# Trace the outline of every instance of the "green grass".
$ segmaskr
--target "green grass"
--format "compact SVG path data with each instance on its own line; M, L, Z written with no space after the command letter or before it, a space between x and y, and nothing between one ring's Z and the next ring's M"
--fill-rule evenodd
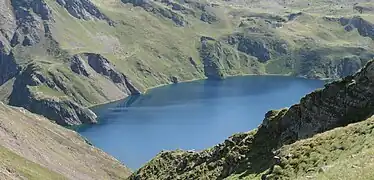
M278 156L281 157L281 163L275 167L273 172L269 177L271 179L357 179L368 180L374 178L374 172L370 170L374 167L374 147L372 143L374 140L374 118L369 118L368 120L325 132L308 139L298 141L290 145L284 146L278 150ZM244 179L259 179L260 175L252 174L250 175L246 175ZM227 178L228 179L237 179L239 176L243 178L242 174L237 174Z
M5 174L10 174L10 177L4 177L7 178L14 177L18 177L20 176L26 178L30 180L41 180L39 179L48 180L63 180L68 179L57 173L47 169L37 164L27 160L16 154L10 151L2 146L0 146L0 172L0 177L2 177L2 174L7 173ZM8 171L6 172L1 172L2 170Z
M56 90L52 89L45 85L41 85L39 86L32 86L30 87L32 92L37 92L41 93L45 96L54 97L58 97L56 98L67 96L64 93Z
M218 21L211 24L206 23L200 20L201 10L196 6L210 2L200 1L192 1L186 2L174 1L194 13L184 14L160 2L155 2L157 7L167 9L184 17L188 24L184 27L177 27L172 20L146 11L141 7L134 7L130 4L124 4L117 0L110 0L106 1L92 0L99 10L115 22L115 26L109 26L107 22L102 20L80 20L73 17L54 0L45 1L52 11L54 23L51 23L52 36L58 43L42 38L41 44L31 47L24 47L16 46L15 51L18 64L26 64L31 61L44 65L43 74L51 73L56 76L65 78L69 90L66 94L82 105L89 106L114 100L126 96L120 92L112 93L106 88L110 83L104 77L94 76L89 78L78 76L70 71L68 59L70 55L89 52L102 54L134 83L139 90L144 91L150 88L172 83L170 77L177 77L179 81L187 81L206 78L204 74L200 48L201 47L200 36L206 36L214 38L221 44L209 53L215 53L215 57L220 66L220 72L225 76L252 74L313 75L324 77L331 75L325 73L327 64L333 61L340 61L343 57L353 55L355 51L349 51L349 47L365 48L368 53L373 53L374 43L368 38L360 36L357 31L346 32L338 22L331 22L324 19L325 16L335 17L359 15L346 5L342 9L329 1L319 1L313 2L313 6L307 6L308 1L298 1L284 5L279 0L263 1L254 4L239 0L233 7L231 2L214 2L220 6L205 8L210 13L215 15ZM229 46L225 40L228 36L242 32L246 33L250 27L259 29L261 33L247 33L248 38L263 42L269 46L272 57L266 64L255 63L254 57L237 51L238 46ZM302 66L304 59L299 56L299 50L309 48L318 49L317 53L326 58L317 62L311 62L306 68ZM290 13L303 12L295 20L288 22L282 22L282 28L271 28L267 22L285 21ZM288 45L288 54L279 54L271 45L286 41ZM372 19L372 15L368 13L358 14L368 20ZM39 89L53 95L61 95L45 88ZM247 27L238 27L242 21L246 21ZM53 49L53 54L47 54L45 49ZM190 62L190 57L197 65L196 69ZM337 9L335 13L330 13L329 9ZM340 47L341 51L334 51L334 47ZM264 9L272 9L271 13L264 11ZM252 64L258 71L253 71ZM323 49L331 50L326 53ZM253 21L244 20L249 18Z

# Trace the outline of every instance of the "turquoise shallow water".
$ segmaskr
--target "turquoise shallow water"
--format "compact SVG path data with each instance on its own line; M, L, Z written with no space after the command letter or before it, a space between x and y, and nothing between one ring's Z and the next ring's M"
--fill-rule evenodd
M210 147L221 142L234 133L248 131L255 128L262 122L264 115L268 110L286 107L296 103L306 94L324 85L323 81L290 77L268 76L245 76L243 77L234 77L221 81L211 81L205 80L176 84L153 89L144 95L132 96L124 100L96 107L93 109L98 116L100 123L78 129L79 133L88 139L95 145L115 157L134 170L138 168L149 160L162 150L173 150L178 148L188 150L192 149L199 150Z

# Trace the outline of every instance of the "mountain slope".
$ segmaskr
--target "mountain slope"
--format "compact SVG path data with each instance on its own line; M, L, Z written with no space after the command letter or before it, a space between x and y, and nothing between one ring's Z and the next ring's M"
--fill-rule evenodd
M326 176L337 175L343 168L346 158L351 156L358 156L352 159L352 163L357 162L362 162L365 154L371 154L374 150L370 144L372 133L373 118L369 118L374 114L373 106L374 94L374 62L370 61L361 71L354 75L329 84L324 88L311 93L302 98L299 104L295 104L289 108L276 111L270 111L266 114L262 124L257 129L247 133L242 133L234 135L221 144L201 152L170 151L161 153L132 175L129 179L216 179L244 177L248 178L275 179L281 178L285 179L306 178L309 174L322 178L324 174L318 174L320 167L322 172L329 167L336 165ZM369 178L374 176L367 170L372 168L371 159L354 173L362 172L361 177ZM361 121L363 122L350 126L330 131L332 129Z
M279 0L259 1L205 1L201 0L183 1L151 1L113 0L106 1L90 0L1 0L0 23L0 73L1 97L3 101L15 106L24 107L32 112L43 115L62 125L76 125L96 122L95 115L85 107L120 99L132 94L137 94L155 86L189 80L206 78L219 79L232 75L255 74L278 74L300 76L311 78L340 78L355 72L370 59L374 57L373 45L373 2L364 0L342 1L338 4L330 1L283 1Z
M86 140L73 131L69 130L51 122L47 119L38 115L33 114L21 108L14 108L0 103L0 158L0 175L1 179L11 179L9 178L21 179L25 177L29 179L106 179L124 179L130 174L130 170L123 165L117 160L98 149L88 144Z
M36 179L34 180L41 179L46 179L44 180L51 179L49 180L58 179L67 179L61 175L49 170L46 168L42 167L39 165L25 159L16 154L1 146L0 147L0 156L2 160L0 162L0 179Z

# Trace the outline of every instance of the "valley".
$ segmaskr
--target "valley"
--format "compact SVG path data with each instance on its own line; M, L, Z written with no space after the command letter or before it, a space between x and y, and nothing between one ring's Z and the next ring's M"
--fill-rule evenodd
M150 0L0 0L0 179L207 179L374 179L371 170L373 149L371 145L372 137L373 93L374 23L374 0L313 0ZM223 142L210 148L202 147L198 151L166 150L161 152L134 172L113 157L98 149L89 141L70 129L82 127L101 127L100 114L92 110L96 106L135 96L148 98L158 87L183 86L186 81L226 83L233 76L246 79L248 75L261 77L305 78L309 81L328 80L324 88L313 91L317 86L295 95L293 100L283 104L280 110L273 110L281 100L274 98L277 103L268 102L269 109L256 115L257 124L242 128L249 132L234 134ZM255 87L241 86L241 91L257 90L270 92L282 86L286 81L277 81L268 86L259 85ZM237 120L250 123L252 114L246 114ZM220 96L229 95L231 90L224 90ZM171 96L159 97L162 103ZM241 113L235 112L231 117L239 117ZM224 122L231 122L230 117L225 117ZM291 99L291 94L280 97ZM296 86L288 92L298 91ZM221 135L214 143L223 140ZM214 120L224 120L217 116Z

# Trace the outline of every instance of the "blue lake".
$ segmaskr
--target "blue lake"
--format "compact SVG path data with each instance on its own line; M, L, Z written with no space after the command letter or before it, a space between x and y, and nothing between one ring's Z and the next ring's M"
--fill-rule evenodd
M100 123L80 128L78 132L89 140L96 146L115 157L134 170L140 167L162 150L174 150L179 148L189 150L201 150L212 146L221 142L234 133L248 131L257 127L262 122L264 115L268 110L288 107L298 102L301 97L314 90L323 87L325 81L315 80L310 80L292 77L266 76L244 76L242 77L234 77L221 81L211 81L205 80L176 84L153 89L146 94L137 96L132 96L124 100L96 107L92 110L98 115Z

